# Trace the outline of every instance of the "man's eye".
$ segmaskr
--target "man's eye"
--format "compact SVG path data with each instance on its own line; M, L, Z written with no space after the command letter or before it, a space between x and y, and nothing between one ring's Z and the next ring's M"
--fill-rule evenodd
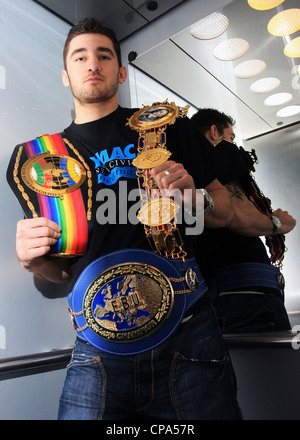
M79 57L75 59L76 63L78 60L79 62L84 60L84 57Z

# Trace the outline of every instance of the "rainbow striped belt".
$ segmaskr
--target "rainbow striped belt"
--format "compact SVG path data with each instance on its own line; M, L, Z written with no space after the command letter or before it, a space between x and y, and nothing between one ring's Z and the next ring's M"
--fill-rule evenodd
M74 148L70 143L59 134L53 135L44 135L19 146L18 154L27 153L27 159L21 169L21 181L20 181L17 167L18 159L16 159L14 170L14 180L26 203L25 214L30 207L31 217L46 217L57 223L61 229L61 237L51 250L50 254L67 255L85 255L88 238L88 227L86 209L80 187L85 180L86 170L82 163L70 156L65 143ZM28 202L27 187L36 193L38 206ZM21 203L23 198L18 197Z

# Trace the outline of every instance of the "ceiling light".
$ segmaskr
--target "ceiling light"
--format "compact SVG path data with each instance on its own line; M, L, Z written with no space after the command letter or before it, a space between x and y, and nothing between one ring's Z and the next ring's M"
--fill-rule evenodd
M297 37L289 42L285 47L284 50L284 54L289 57L295 58L300 57L300 37Z
M300 105L293 105L295 106L290 106L280 109L276 114L277 117L288 117L293 116L299 113L300 113Z
M248 2L249 6L255 9L260 10L268 10L278 6L284 2L284 0L248 0Z
M284 36L292 34L300 29L300 8L296 9L291 9L285 10L280 12L276 15L269 21L267 29L270 34L276 36Z
M249 48L249 44L246 40L235 38L229 39L224 41L217 46L214 51L214 56L218 59L224 61L231 61L239 58L245 55Z
M258 60L247 60L237 65L234 69L234 75L239 78L245 79L250 78L257 76L263 72L266 68L266 64L264 61Z
M280 80L276 78L272 77L267 77L269 78L264 78L255 82L250 86L250 90L255 93L267 93L272 91L277 88L280 84Z
M274 106L281 105L285 104L291 100L292 100L293 96L292 94L288 93L278 93L272 95L267 98L266 98L264 102L265 106Z
M212 39L217 37L224 33L227 28L229 23L228 19L225 15L218 13L213 13L208 16L198 21L190 27L190 31L191 35L195 37L195 38L207 40L208 39Z

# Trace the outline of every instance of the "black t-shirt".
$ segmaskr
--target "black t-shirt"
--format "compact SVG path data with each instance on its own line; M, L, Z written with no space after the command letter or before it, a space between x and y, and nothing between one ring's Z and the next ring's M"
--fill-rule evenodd
M213 276L216 269L232 264L248 262L257 262L266 264L270 264L270 260L263 242L261 238L257 237L246 237L235 233L226 228L214 229L205 228L204 231L195 242L195 251L197 255L197 260L200 267L205 278L209 278ZM230 165L225 168L218 174L218 178L223 185L236 181L242 186L246 196L250 196L250 189L251 177L243 157L237 146L229 142L223 140L215 148L230 161Z
M85 256L71 260L71 275L74 283L84 268L95 259L103 255L120 249L131 248L139 248L151 250L142 225L135 217L136 223L132 224L128 219L132 220L139 208L139 196L136 169L132 164L132 160L137 156L138 133L125 124L136 110L118 107L116 111L101 119L91 122L77 125L73 122L63 133L76 147L80 152L89 166L92 173L93 211L93 218L90 224L89 242ZM167 146L172 155L170 159L183 164L186 169L194 178L197 188L203 188L215 179L222 165L218 159L218 154L204 136L200 135L187 118L178 118L174 125L169 125L166 131ZM189 256L193 254L191 236L185 236L182 230L184 246ZM131 193L131 201L128 200L128 193Z

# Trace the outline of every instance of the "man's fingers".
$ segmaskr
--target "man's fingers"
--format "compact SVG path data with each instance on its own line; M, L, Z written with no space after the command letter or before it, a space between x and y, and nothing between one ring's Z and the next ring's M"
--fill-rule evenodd
M19 260L25 266L31 265L36 258L44 256L49 252L51 246L55 244L61 235L59 225L52 221L46 218L37 218L33 219L27 219L19 221L17 225L16 240L16 249Z
M58 239L61 234L59 225L51 220L46 218L41 217L43 218L39 218L20 220L17 225L17 238L26 238L45 237L49 237Z

